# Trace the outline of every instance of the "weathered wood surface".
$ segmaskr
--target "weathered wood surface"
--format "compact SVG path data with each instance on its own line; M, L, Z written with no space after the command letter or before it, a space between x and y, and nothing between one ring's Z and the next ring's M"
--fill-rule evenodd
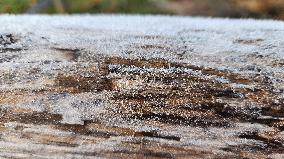
M0 16L0 157L7 158L92 158L96 157L109 158L252 158L284 158L284 100L283 96L284 84L283 80L284 50L284 26L283 22L267 21L209 19L204 18L117 16Z

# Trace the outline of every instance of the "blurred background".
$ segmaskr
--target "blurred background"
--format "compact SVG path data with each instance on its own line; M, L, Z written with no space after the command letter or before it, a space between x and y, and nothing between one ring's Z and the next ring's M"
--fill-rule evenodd
M284 20L284 0L0 0L0 13L12 13L19 14L23 13L32 14L38 13L57 14L87 13L118 13L141 14L159 14L182 15L205 16L223 17L240 18L249 18L272 19L279 19Z

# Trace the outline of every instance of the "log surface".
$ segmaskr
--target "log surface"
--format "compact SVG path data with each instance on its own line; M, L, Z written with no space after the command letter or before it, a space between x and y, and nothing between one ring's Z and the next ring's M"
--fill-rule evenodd
M0 157L7 158L93 158L97 157L108 158L271 158L284 158L284 42L284 23L279 21L238 20L163 16L84 15L62 16L23 16L1 15L0 21Z

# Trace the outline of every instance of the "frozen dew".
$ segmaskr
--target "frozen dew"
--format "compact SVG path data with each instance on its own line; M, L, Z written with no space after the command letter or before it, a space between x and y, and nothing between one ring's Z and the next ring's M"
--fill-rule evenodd
M178 157L213 158L259 158L265 156L276 158L284 158L283 135L284 126L283 111L284 101L283 97L284 81L283 69L284 61L284 23L280 21L240 20L167 16L88 15L56 16L0 15L0 157L43 157L50 156L55 158L66 157L74 158L97 157L113 157L126 158L134 155L138 158L147 156L165 158Z

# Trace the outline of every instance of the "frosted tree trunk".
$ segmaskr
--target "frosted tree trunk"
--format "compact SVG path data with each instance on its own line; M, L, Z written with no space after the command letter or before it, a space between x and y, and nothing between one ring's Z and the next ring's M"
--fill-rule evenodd
M95 157L118 158L246 158L283 158L284 150L284 96L284 73L284 23L279 21L234 20L222 19L156 16L88 15L60 16L23 16L1 15L0 20L0 157L55 158L91 158Z

